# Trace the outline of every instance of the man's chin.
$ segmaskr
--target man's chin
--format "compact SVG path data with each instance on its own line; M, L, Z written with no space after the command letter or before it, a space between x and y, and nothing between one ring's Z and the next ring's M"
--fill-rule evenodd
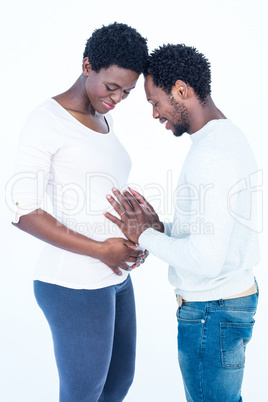
M187 132L187 128L184 126L174 125L174 127L173 125L171 129L172 131L174 136L179 137L183 135L183 134Z
M183 131L179 130L181 131L176 130L172 130L172 131L174 135L174 136L179 137L180 137L187 131Z

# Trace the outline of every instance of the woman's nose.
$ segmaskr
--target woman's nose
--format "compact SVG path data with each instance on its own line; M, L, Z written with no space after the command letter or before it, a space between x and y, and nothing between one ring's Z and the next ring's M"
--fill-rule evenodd
M117 104L118 103L122 100L123 96L123 92L117 91L118 92L114 93L109 97L111 98L113 102Z

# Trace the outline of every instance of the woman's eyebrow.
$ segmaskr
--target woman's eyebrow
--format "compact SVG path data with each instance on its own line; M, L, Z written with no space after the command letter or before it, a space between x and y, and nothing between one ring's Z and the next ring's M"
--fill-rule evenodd
M108 85L112 85L117 87L120 88L121 88L121 86L114 82L107 82ZM129 89L133 89L136 87L134 86L130 88L126 88Z
M107 82L107 84L117 86L119 89L120 87L117 83L113 82Z

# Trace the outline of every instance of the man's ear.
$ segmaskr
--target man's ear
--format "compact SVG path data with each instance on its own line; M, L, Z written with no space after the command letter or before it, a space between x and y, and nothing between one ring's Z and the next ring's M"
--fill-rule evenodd
M176 93L177 97L181 98L181 100L185 100L187 98L188 92L188 88L187 84L183 81L181 80L177 80L175 83L174 88L173 86L173 91Z
M88 58L89 57L85 57L83 60L82 68L83 74L84 76L88 76L92 70L91 65Z

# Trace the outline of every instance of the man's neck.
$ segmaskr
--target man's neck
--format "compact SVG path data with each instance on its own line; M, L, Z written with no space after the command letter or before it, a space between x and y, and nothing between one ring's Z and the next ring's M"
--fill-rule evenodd
M205 104L201 104L197 99L195 106L194 104L191 112L190 127L189 134L192 134L196 132L206 125L209 121L213 120L222 119L226 119L225 115L217 108L213 101L211 97L209 96Z

